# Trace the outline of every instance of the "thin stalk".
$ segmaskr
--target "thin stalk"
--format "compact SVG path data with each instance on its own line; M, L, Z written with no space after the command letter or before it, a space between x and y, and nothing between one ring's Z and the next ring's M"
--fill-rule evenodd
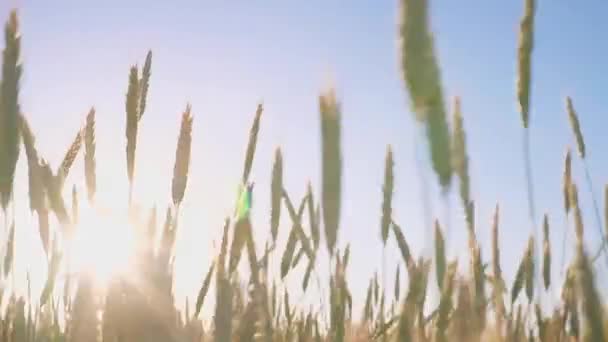
M530 147L530 139L529 128L524 128L523 135L523 149L525 174L527 185L527 190L528 210L532 233L533 234L535 242L539 245L534 248L535 252L535 260L538 265L541 259L542 242L537 238L541 235L538 231L535 221L536 216L535 211L534 192L533 181ZM537 301L539 300L541 292L541 282L542 284L541 273L538 267L534 267L534 271L536 280L535 289Z
M565 267L564 269L565 264L566 244L569 227L568 214L565 215L564 224L564 231L562 245L561 250L562 254L561 255L560 272L560 276L564 276Z
M588 166L586 158L582 158L587 186L593 203L596 225L602 240L599 248L592 260L592 264L598 259L602 252L602 251L606 252L606 239L603 228L598 205L595 194L593 190L593 183L590 175ZM608 266L608 253L606 253L606 263Z
M429 234L431 227L431 214L432 210L429 195L429 184L425 174L423 166L424 164L419 151L419 146L422 146L425 140L420 138L420 136L424 137L424 130L421 125L418 130L418 136L414 136L414 149L416 169L418 174L420 187L419 186L420 195L422 199L424 227L423 231L424 233L424 250L423 255L427 256L430 255L432 240Z
M386 247L384 244L382 251L382 295L384 298L386 291L386 252ZM384 323L385 321L385 314L383 310L382 312L380 312L381 317L380 318L380 322Z

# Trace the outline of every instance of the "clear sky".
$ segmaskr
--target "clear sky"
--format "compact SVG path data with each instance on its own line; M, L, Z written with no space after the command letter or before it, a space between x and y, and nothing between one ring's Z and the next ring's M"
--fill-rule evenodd
M254 198L254 222L257 241L263 241L268 231L270 173L274 148L280 146L284 154L286 187L294 200L299 200L309 179L318 190L320 169L318 94L329 78L334 80L342 105L344 184L340 246L351 243L352 255L349 279L356 299L363 296L368 280L381 265L381 245L379 235L382 177L387 143L393 145L396 165L395 215L415 253L424 247L424 230L414 143L417 134L401 79L397 50L397 1L286 1L244 2L164 1L45 1L11 0L0 2L0 18L7 18L9 7L19 7L22 26L24 71L21 103L32 124L42 153L56 166L91 106L97 109L98 162L100 201L117 209L126 203L125 122L124 103L130 64L142 64L148 49L153 49L154 58L148 109L141 123L137 154L136 196L143 205L165 207L170 201L170 183L180 116L188 101L192 104L194 119L192 165L178 240L177 289L180 295L195 295L213 252L213 240L220 237L223 218L231 214L250 127L257 102L263 101L265 107L252 176L256 183ZM478 235L489 254L490 222L495 204L500 202L503 269L510 278L529 235L521 140L522 130L515 100L516 40L523 1L433 1L431 15L446 97L461 95L471 166L472 191L477 204ZM600 206L608 163L600 154L608 142L608 135L603 133L608 123L604 111L607 42L601 33L608 31L608 4L597 0L581 4L561 0L538 3L533 61L531 136L537 215L549 210L555 269L559 262L564 225L561 191L563 157L567 146L575 147L565 111L564 96L571 95L578 110L588 149L588 161ZM589 245L596 246L599 242L581 162L574 158L574 172L578 180ZM452 254L465 250L460 204L454 196L451 208ZM433 212L444 222L446 218L436 187L432 186ZM24 159L18 180L23 211L27 212ZM81 159L69 177L85 194ZM390 279L398 256L395 243L390 242L388 254ZM23 225L21 235L25 239L35 239L35 229ZM289 226L285 220L280 233L282 241Z

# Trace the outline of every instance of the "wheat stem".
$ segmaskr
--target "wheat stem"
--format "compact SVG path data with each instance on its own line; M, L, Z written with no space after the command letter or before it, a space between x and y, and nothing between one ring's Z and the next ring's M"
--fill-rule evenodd
M536 214L535 213L534 191L533 182L532 165L530 155L530 143L529 128L525 128L523 131L523 149L525 173L527 188L528 214L531 226L531 232L535 241L538 241L537 237L540 236L535 221ZM536 289L537 299L539 298L541 291L540 292L541 284L541 274L537 266L534 270L536 280ZM541 259L541 252L542 244L539 242L538 248L534 248L535 256L534 254L534 259L540 261Z
M606 253L606 263L608 266L608 253L606 250L606 245L607 241L602 228L602 223L598 205L595 194L593 190L594 189L592 179L589 171L588 164L586 158L582 158L583 163L586 181L589 192L592 200L597 228L598 228L599 234L602 240L599 248L592 259L592 265L598 259L602 252L602 251Z
M568 216L567 214L564 218L564 231L561 250L561 255L560 270L560 275L562 276L564 275L565 267L566 244L569 227L569 223Z
M432 208L429 196L429 183L424 170L424 162L419 151L419 147L423 145L424 139L420 139L419 137L414 137L414 150L416 169L419 179L419 193L421 198L424 224L423 234L424 240L424 250L423 255L429 255L432 242L429 234L431 227L431 216ZM423 135L423 130L421 126L418 130L418 136Z

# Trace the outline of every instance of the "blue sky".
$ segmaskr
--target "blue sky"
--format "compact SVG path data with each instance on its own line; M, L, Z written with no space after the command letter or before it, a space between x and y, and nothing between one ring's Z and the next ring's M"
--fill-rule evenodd
M342 105L344 188L340 246L351 243L352 255L349 277L355 297L363 295L369 279L382 263L379 230L383 165L387 143L394 146L396 184L394 214L414 251L419 252L425 244L419 179L415 162L417 128L410 112L397 58L397 1L211 3L199 1L152 2L108 0L104 2L11 0L0 3L0 18L6 18L10 7L19 7L22 25L24 70L21 103L35 131L41 151L56 166L91 106L97 108L100 200L108 206L119 208L126 203L126 175L124 151L124 103L129 65L143 62L147 49L153 49L154 58L148 109L140 127L135 195L143 205L165 207L169 201L171 175L180 114L189 101L195 115L191 171L178 241L177 290L193 297L212 256L213 240L220 237L223 218L231 213L250 126L257 102L264 101L265 109L252 176L255 181L254 220L257 240L263 241L268 230L270 174L274 149L279 145L284 153L286 189L296 201L303 195L308 179L318 190L320 166L318 95L330 78L336 86ZM515 101L515 83L517 30L523 1L463 2L433 1L431 15L446 97L461 96L469 151L473 195L477 203L478 237L489 248L490 222L495 204L500 202L503 269L511 276L529 235L522 158L520 118ZM592 1L584 6L561 0L538 4L533 63L531 134L538 223L544 211L550 213L554 258L557 267L565 223L562 207L561 184L563 158L567 146L575 148L563 103L566 95L572 96L580 117L588 149L588 160L597 198L601 201L608 162L599 153L608 143L608 135L602 133L608 123L604 111L607 44L600 34L608 30L606 2ZM599 242L581 162L575 157L574 172L578 180L589 246ZM460 204L454 196L451 207L451 256L465 248ZM445 221L446 215L434 184L432 189L434 215ZM69 177L84 192L81 160ZM399 259L395 244L391 242L387 253L390 266ZM289 225L285 219L280 235L284 239ZM33 232L23 232L24 240L37 238ZM26 180L22 163L20 183ZM291 277L296 285L301 277Z

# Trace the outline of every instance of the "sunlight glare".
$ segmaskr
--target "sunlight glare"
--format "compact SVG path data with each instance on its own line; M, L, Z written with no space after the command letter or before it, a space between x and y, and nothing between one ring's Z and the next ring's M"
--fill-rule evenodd
M129 271L134 250L134 236L133 229L126 216L112 215L89 208L82 208L80 220L71 247L72 253L70 262L76 272L87 272L93 275L96 280L96 286L105 287L115 276L125 274Z

